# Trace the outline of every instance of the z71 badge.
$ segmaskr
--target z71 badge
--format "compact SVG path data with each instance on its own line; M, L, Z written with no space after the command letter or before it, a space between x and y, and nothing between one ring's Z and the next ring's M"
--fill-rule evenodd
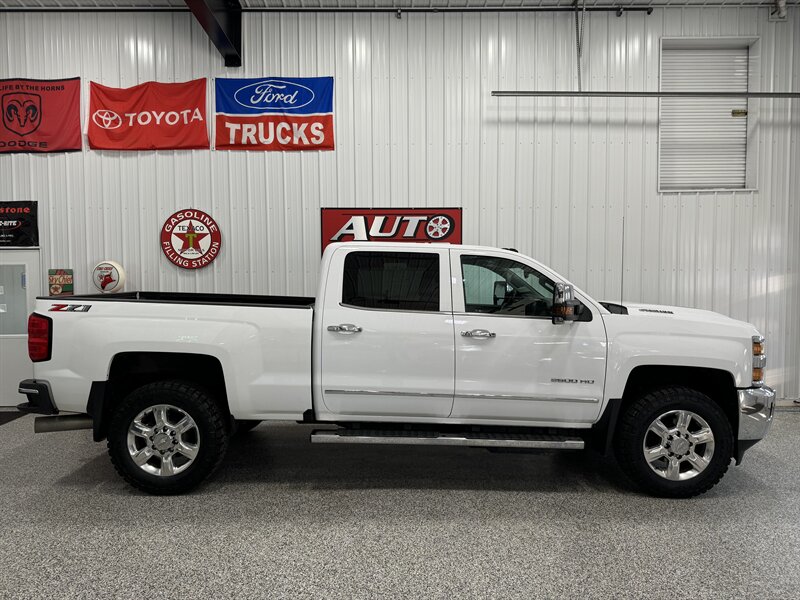
M88 312L92 305L74 304L52 304L48 311L75 312Z

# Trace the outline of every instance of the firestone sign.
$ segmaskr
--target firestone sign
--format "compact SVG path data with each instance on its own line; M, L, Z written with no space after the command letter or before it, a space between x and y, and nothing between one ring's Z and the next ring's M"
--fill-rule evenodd
M462 208L390 209L344 209L322 208L322 249L335 242L356 241L384 241L429 243L434 242L462 243Z
M221 246L221 233L219 227L212 217L202 211L194 209L186 209L175 213L168 218L162 227L161 236L161 248L165 255L173 264L186 269L197 269L206 266L215 260L219 253Z
M37 201L0 201L0 248L7 247L38 247Z

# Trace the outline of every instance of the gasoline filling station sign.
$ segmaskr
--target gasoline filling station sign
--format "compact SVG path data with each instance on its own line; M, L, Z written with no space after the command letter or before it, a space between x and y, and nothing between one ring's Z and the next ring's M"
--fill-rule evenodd
M179 267L187 269L197 269L207 266L218 257L221 246L221 235L219 227L213 218L205 212L194 209L187 209L176 212L167 219L162 228L161 235L161 248L168 260Z

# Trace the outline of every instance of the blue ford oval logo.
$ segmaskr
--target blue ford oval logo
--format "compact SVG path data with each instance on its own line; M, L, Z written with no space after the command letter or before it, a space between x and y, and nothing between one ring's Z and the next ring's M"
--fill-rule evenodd
M238 104L245 107L259 109L267 109L285 111L294 110L304 107L313 102L315 95L311 89L300 84L276 79L269 79L242 87L234 93L234 98Z

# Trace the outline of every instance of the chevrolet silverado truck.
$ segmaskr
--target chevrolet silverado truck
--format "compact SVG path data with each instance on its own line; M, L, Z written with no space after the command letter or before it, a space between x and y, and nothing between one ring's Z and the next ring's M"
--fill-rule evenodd
M588 448L615 454L622 469L643 491L663 497L688 497L708 491L768 431L773 417L775 393L764 385L765 341L754 326L711 312L678 307L598 302L544 265L513 250L458 245L351 242L330 245L323 254L317 298L142 292L38 299L28 325L30 359L35 363L35 379L20 382L19 391L28 397L18 410L45 415L35 419L35 432L92 429L95 441L107 440L109 456L119 474L132 485L151 494L177 494L195 488L221 464L231 437L267 419L321 425L310 433L311 443L463 446L500 451L578 450Z

